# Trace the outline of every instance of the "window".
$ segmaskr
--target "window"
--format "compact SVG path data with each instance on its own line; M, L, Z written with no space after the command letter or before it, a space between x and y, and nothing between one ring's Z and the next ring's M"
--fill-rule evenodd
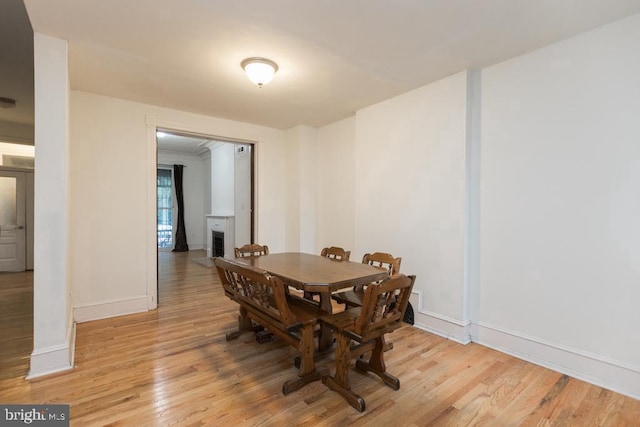
M172 180L172 169L157 169L157 240L158 248L171 248L173 245L173 223Z

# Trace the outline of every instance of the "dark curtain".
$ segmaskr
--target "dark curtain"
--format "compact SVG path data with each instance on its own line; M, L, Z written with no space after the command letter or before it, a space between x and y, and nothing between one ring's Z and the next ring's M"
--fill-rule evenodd
M175 241L175 247L172 252L184 252L189 250L187 242L184 220L184 208L183 185L183 173L184 165L174 165L174 181L178 208L177 219L177 225Z

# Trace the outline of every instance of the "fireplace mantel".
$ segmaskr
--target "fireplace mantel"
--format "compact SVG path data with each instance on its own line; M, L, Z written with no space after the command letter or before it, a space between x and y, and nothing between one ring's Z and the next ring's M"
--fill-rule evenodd
M211 258L213 245L212 238L212 231L220 232L224 233L224 249L225 257L234 258L235 237L234 215L224 214L217 214L213 213L205 215L207 227L207 256Z

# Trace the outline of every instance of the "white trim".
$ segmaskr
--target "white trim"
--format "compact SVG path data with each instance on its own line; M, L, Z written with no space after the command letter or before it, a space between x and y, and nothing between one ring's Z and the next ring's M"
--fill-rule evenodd
M258 212L260 212L259 205L259 169L259 163L260 165L259 156L260 144L256 141L252 146L253 156L253 208L254 210L252 214L253 219L254 241L258 242L263 241L258 231L260 230L258 216L259 218Z
M464 233L464 271L462 320L469 321L476 318L478 303L478 295L480 272L480 188L481 177L480 173L481 131L480 127L481 105L481 72L477 70L467 70L466 98L465 151L465 199L464 220L465 224Z
M213 129L207 129L207 125L200 125L191 123L179 122L159 118L152 115L146 115L145 120L147 127L147 253L146 261L147 293L147 308L151 310L157 308L157 241L156 218L156 176L157 154L156 128L160 128L204 137L210 140L217 140L247 144L252 144L254 152L253 174L254 178L254 231L256 240L259 241L258 206L259 197L258 182L259 168L259 140L243 139L217 135Z
M471 321L462 321L439 314L427 311L422 309L423 295L422 291L413 289L410 301L414 307L415 321L414 326L420 329L465 345L471 342L471 335L470 333Z
M78 323L136 313L148 311L147 300L147 296L143 295L138 297L116 300L111 300L85 305L79 305L74 307L74 318Z
M471 326L470 324L459 324L459 322L452 319L448 320L439 316L434 313L431 313L420 311L416 317L414 326L418 328L459 343L463 345L469 344L471 340L470 334Z
M147 292L146 298L147 309L152 310L157 308L157 288L158 284L157 269L157 210L156 187L157 161L156 118L151 116L146 116L147 130L147 219L146 223L147 229L146 278Z
M56 373L73 369L74 365L76 326L73 318L69 317L69 324L67 328L67 333L66 342L63 344L35 350L31 353L30 362L30 369L26 378L28 380Z
M472 323L472 340L482 345L527 361L608 389L631 397L635 399L640 399L640 366L633 365L599 355L552 343L536 338L485 323Z

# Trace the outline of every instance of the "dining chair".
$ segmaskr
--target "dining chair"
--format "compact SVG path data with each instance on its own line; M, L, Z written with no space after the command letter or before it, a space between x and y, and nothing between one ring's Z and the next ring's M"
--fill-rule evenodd
M347 251L340 247L330 246L332 247L326 247L321 250L321 256L330 259L338 261L349 261L350 256L351 252ZM307 299L313 300L315 295L318 293L304 291L304 298Z
M391 275L398 274L400 273L401 257L395 257L389 253L377 252L364 254L362 263L371 265L378 268L385 270ZM336 293L332 295L332 298L339 303L345 304L345 309L362 306L364 294L364 285L359 286L354 286L353 289Z
M398 274L400 273L401 257L395 257L388 253L379 252L375 252L370 254L368 253L363 256L362 263L368 264L379 268L387 270L390 275Z
M321 256L331 259L347 261L349 260L351 252L349 251L345 251L343 248L331 246L332 247L327 247L323 248L321 252Z
M344 311L336 314L320 314L320 321L327 325L333 330L336 339L335 358L336 367L334 376L325 375L322 379L324 384L341 395L356 409L362 413L365 409L365 399L350 389L349 372L352 359L356 359L355 365L357 369L375 374L388 386L395 390L400 389L400 380L386 371L384 356L386 348L385 335L403 326L403 320L415 280L415 275L407 276L398 273L379 283L370 284L365 288L362 307ZM367 352L372 352L368 359L359 358Z
M235 257L237 258L249 256L260 256L269 254L269 250L267 245L251 244L247 244L239 248L235 248Z

